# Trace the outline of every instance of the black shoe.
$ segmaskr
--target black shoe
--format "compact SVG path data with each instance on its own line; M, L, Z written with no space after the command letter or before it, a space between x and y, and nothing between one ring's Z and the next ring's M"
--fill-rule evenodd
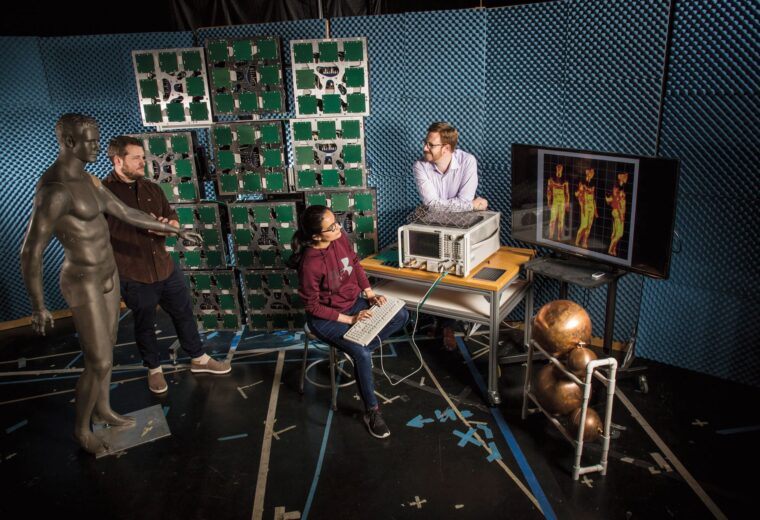
M364 414L364 421L371 435L377 438L385 438L390 436L390 432L380 413L379 409L373 409Z

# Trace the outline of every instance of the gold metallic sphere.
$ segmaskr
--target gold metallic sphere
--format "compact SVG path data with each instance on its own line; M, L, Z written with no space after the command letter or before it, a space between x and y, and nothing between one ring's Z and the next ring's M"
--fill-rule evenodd
M597 359L597 355L591 350L585 347L576 347L569 351L565 364L568 370L581 380L584 380L586 375L586 368L589 362Z
M544 350L553 356L559 356L582 343L587 344L591 342L592 325L589 315L580 305L568 300L555 300L541 307L536 316L533 323L532 336Z
M536 373L533 386L533 392L541 406L548 412L552 414L567 414L581 405L582 399L582 391L580 386L574 382L561 376L561 372L557 371L551 364L547 364Z
M587 408L583 438L583 442L590 442L596 440L603 431L603 424L601 418L595 410L591 408ZM581 408L578 408L570 414L570 422L575 437L577 435L581 417Z

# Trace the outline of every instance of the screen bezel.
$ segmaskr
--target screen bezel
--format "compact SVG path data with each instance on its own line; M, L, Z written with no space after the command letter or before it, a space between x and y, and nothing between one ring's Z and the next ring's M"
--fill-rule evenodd
M421 230L412 228L408 228L404 230L406 234L405 241L407 251L406 251L409 256L438 260L442 260L443 254L441 240L442 242L442 233L439 231ZM416 239L420 237L412 235L422 235L434 237L437 245L437 252L435 256L417 253L412 251L413 243L417 243Z
M677 159L652 157L618 153L524 144L517 143L512 145L512 169L511 173L512 191L512 239L547 248L559 253L655 278L667 279L669 275L676 210L680 164ZM630 165L628 210L625 221L634 225L627 227L627 254L624 258L558 241L547 240L542 234L549 218L547 214L551 209L544 199L547 179L543 176L546 170L542 161L548 156L581 160L591 164ZM605 204L604 193L596 195L596 205ZM614 182L614 176L607 174L606 183ZM576 195L574 186L569 195L572 201ZM572 172L565 177L570 180Z

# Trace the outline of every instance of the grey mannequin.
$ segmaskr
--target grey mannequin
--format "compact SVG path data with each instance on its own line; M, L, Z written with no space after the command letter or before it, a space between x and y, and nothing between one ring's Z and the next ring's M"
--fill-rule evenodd
M91 431L91 422L119 427L133 427L135 419L113 412L109 398L113 353L118 327L120 295L118 274L110 244L106 213L140 228L175 234L194 243L201 243L200 235L158 221L146 213L128 207L101 185L99 179L84 170L85 163L96 161L99 150L99 132L97 122L89 116L71 113L62 115L54 127L60 150L57 159L43 174L36 187L32 212L21 252L21 269L32 307L31 325L36 333L44 335L46 326L53 327L54 321L44 302L42 255L53 234L64 248L64 259L60 275L60 289L71 311L84 357L84 368L76 387L75 437L83 449L92 454L100 454L110 449Z

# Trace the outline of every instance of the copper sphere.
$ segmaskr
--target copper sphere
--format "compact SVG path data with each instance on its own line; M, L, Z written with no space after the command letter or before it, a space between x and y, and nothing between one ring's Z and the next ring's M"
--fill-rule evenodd
M561 376L561 373L556 370L551 364L547 364L537 372L534 381L533 392L541 406L548 412L554 414L567 414L581 405L582 397L582 391L580 386L574 382Z
M582 343L587 344L591 341L592 325L589 315L580 305L568 300L555 300L541 307L534 320L532 332L533 339L552 356L559 356Z
M555 413L550 407L551 403L551 399L554 393L554 386L557 379L551 364L547 364L535 373L532 389L535 396L538 401L544 409L551 413Z
M567 369L579 378L579 379L584 380L586 373L586 368L589 362L597 359L597 355L591 350L587 348L578 346L578 347L573 349L568 353L566 363Z
M603 425L600 417L596 411L591 408L587 408L583 438L583 442L590 442L596 440L603 431ZM581 417L581 408L578 408L570 414L570 422L575 437L577 435Z

